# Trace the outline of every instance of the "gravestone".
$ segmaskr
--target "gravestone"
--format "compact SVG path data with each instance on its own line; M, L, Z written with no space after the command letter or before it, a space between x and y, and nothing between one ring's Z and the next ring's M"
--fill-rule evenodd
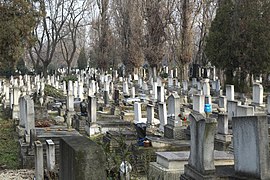
M25 128L25 133L24 133L26 141L26 143L30 143L30 130L35 128L35 120L34 107L34 103L30 96L29 95L25 95L27 96L22 97L21 102L22 109L20 109L20 125Z
M270 114L270 95L268 95L267 98L267 114Z
M158 83L157 82L153 82L153 97L152 95L153 100L157 100L158 96L157 87L158 87Z
M234 99L234 85L226 85L226 94L227 100L233 101Z
M41 142L40 141L36 141L34 142L35 146L35 179L38 180L44 180L44 173L43 156L43 146Z
M131 98L135 98L135 88L134 85L131 89Z
M123 84L123 94L125 95L129 95L129 93L128 82L124 81Z
M49 139L47 140L46 141L46 149L47 163L47 167L48 171L54 171L55 169L55 146L54 142L50 139Z
M225 112L227 112L227 97L225 96L220 96L219 99L218 104L220 111Z
M99 126L96 123L97 117L96 113L97 115L97 106L96 97L94 96L88 96L88 118L86 120L85 130L87 134L87 135L91 136L100 132Z
M157 96L158 102L164 102L164 86L157 86Z
M253 104L257 105L258 106L264 105L263 104L263 86L260 84L255 83L254 85L253 83Z
M60 142L60 163L59 176L60 180L88 180L93 179L98 180L102 180L106 179L106 165L105 167L106 162L105 155L101 147L91 140L85 137L81 136L72 136L70 137L63 137Z
M233 142L235 162L235 173L242 177L254 178L265 179L270 179L269 168L269 149L268 128L268 124L266 116L247 116L245 117L233 117L232 125L233 131Z
M148 124L152 125L154 121L154 105L150 104L147 104L147 124Z
M181 104L181 100L179 95L175 92L176 93L172 93L168 98L168 115L167 117L168 123L164 128L164 137L168 138L181 140L186 138L185 132L184 131L186 128L182 126L182 120L180 119L181 111L180 112Z
M229 135L228 121L228 117L227 113L222 112L224 113L219 113L218 116L217 120L218 122L216 137L215 142L215 146L216 150L218 150L227 151L231 142L232 135L230 133Z
M204 83L203 84L203 95L208 96L210 96L210 90L209 79L205 79Z
M19 119L19 99L20 93L19 88L17 84L15 84L13 90L13 100L12 115L12 119Z
M214 154L214 140L216 128L216 123L217 125L216 119L210 118L206 118L202 115L198 113L193 113L189 115L190 123L190 131L191 135L190 146L190 154L189 158L188 165L185 165L184 174L179 179L193 179L200 180L209 179L214 180L216 179L215 175Z
M114 102L117 107L119 104L119 100L121 99L119 99L120 97L120 93L119 89L115 89L114 92Z
M232 120L232 117L236 116L237 106L241 105L241 102L232 100L228 100L227 102L227 106L228 118L230 120Z
M194 95L193 98L193 111L198 112L202 114L204 113L205 98L204 95Z
M142 123L142 116L141 107L141 103L137 102L135 102L134 105L134 122L135 124L140 123Z
M161 132L164 132L164 127L167 123L167 111L166 104L165 102L161 102L159 103L158 104L158 110L159 118L160 122L159 129Z

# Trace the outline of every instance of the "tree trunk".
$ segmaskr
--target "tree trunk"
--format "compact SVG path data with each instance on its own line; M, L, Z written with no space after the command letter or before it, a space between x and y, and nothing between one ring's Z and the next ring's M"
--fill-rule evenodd
M69 62L67 63L68 69L68 75L70 75L71 69L71 62Z
M48 69L48 65L50 64L46 63L43 63L43 77L46 78L47 78L48 74L48 71L47 73Z

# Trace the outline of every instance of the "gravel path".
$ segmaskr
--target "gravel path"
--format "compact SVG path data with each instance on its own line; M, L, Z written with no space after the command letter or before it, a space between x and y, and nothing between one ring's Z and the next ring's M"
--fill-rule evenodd
M0 173L0 180L32 180L34 177L34 170L24 169L20 169L16 170L1 170Z

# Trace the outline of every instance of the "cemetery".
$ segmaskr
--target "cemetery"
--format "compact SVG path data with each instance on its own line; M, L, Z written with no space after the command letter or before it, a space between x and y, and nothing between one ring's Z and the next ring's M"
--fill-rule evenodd
M50 74L46 79L38 75L11 76L10 79L1 79L2 105L16 125L16 131L18 138L20 166L24 169L34 169L34 177L41 180L46 179L104 179L108 178L123 179L199 179L247 179L251 177L255 179L270 179L269 168L269 138L268 131L269 97L263 90L263 86L258 82L254 80L252 96L243 99L239 93L235 92L233 85L226 85L224 90L216 85L219 81L213 74L209 74L209 78L198 77L186 82L169 84L169 79L178 80L174 73L178 69L171 69L168 79L159 76L169 67L164 67L156 70L156 82L141 68L127 78L119 76L119 71L107 72L100 72L92 68L74 71L75 81L64 81L65 69L59 69L60 75Z
M269 130L270 118L270 25L270 1L211 0L207 1L195 0L143 0L139 1L127 0L1 0L0 6L0 180L139 180L270 180Z

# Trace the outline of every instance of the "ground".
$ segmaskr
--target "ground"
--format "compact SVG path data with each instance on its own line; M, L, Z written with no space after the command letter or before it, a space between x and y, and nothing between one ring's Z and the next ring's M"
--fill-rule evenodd
M19 169L19 159L18 155L19 153L18 144L18 140L17 135L15 131L14 121L8 118L8 112L1 107L0 108L0 179L14 179L18 180L25 179L33 179L33 177L34 171L32 170Z

